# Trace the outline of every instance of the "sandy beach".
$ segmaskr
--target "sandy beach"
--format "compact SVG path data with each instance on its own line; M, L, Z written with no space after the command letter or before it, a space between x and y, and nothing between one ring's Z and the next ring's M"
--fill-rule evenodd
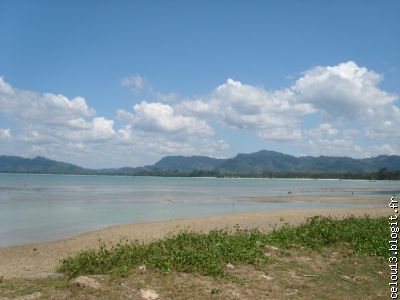
M217 228L231 227L238 225L242 228L259 228L266 231L272 230L276 226L280 226L286 223L295 225L305 221L309 217L317 215L331 216L337 218L341 218L352 215L357 216L385 216L391 214L391 209L383 207L340 209L319 209L295 211L281 211L249 213L184 219L116 226L82 234L63 240L51 242L0 248L0 276L5 278L22 277L44 272L54 272L61 259L74 254L84 249L98 247L102 243L111 244L117 242L122 238L134 239L145 241L161 238L168 234L184 229L188 229L196 231L207 231ZM330 199L323 200L320 196L319 201L325 201ZM374 201L370 198L364 201ZM350 199L346 201L355 201ZM298 198L299 201L304 201Z

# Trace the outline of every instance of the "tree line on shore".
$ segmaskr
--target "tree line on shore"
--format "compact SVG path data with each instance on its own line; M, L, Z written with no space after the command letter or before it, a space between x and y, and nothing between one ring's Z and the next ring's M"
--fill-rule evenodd
M174 170L148 169L143 169L132 174L122 173L116 175L150 176L175 177L205 177L228 178L300 178L323 179L353 179L376 180L400 180L400 170L394 171L388 170L388 168L382 168L376 172L350 173L329 173L323 172L319 173L307 172L277 172L265 171L258 173L247 173L227 172L212 170L196 170L189 172L183 172L176 169Z

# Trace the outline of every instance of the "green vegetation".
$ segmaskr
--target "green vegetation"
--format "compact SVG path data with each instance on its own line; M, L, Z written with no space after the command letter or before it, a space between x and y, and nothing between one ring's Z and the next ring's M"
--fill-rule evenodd
M384 155L373 158L361 159L355 159L347 157L296 157L272 151L263 150L258 152L249 154L239 154L235 157L230 159L218 159L202 156L193 156L189 157L179 156L168 156L151 166L133 168L129 167L113 169L87 169L76 166L39 157L32 159L8 156L0 156L0 172L5 173L66 174L116 175L139 176L192 177L220 177L297 178L328 178L382 180L400 180L400 156L390 156Z
M70 277L86 274L127 274L133 269L143 265L152 270L164 273L175 271L200 274L215 277L226 277L227 264L238 265L252 265L263 270L268 263L269 258L266 254L266 249L271 245L284 249L290 249L303 247L315 250L333 246L346 247L357 254L384 257L388 255L386 241L389 234L388 221L384 218L371 219L367 217L361 218L350 218L342 220L336 220L325 217L313 217L302 225L295 227L287 225L268 233L264 233L258 230L244 230L237 228L233 230L215 230L208 233L199 233L184 231L150 243L146 243L123 241L110 248L103 246L98 250L86 250L71 258L65 259L58 270Z
M314 217L307 220L307 223L297 227L286 226L266 235L267 241L285 248L296 246L301 246L316 250L326 247L336 245L347 246L357 254L362 254L381 257L388 257L389 253L387 245L387 239L389 235L389 228L387 218L371 218L367 217L359 218L352 217L341 220L337 220L327 217Z
M86 274L94 274L125 273L138 266L144 265L148 268L163 272L180 271L191 273L199 273L203 275L216 277L224 275L224 266L229 263L233 264L242 263L254 264L256 260L265 258L260 242L263 237L262 233L256 230L249 231L237 230L232 234L226 230L215 230L208 233L197 233L184 231L161 240L147 244L135 242L124 241L109 249L103 246L98 250L85 250L75 257L64 260L59 270L71 277Z
M75 257L65 260L59 268L67 275L59 278L36 279L0 279L0 298L11 299L75 299L143 299L142 290L153 290L159 295L159 299L181 300L186 299L341 299L383 299L388 295L389 289L387 281L390 276L387 260L382 258L388 255L386 248L389 231L387 218L350 218L343 220L334 220L330 218L314 217L299 227L285 226L267 234L256 230L216 230L207 234L184 232L147 244L124 241L109 249L90 250L82 252ZM87 274L101 285L100 289L76 285L71 278L79 274Z
M324 179L353 179L376 180L400 180L400 170L395 171L391 171L386 168L383 168L376 172L354 173L336 173L322 172L318 173L308 172L275 172L265 171L258 173L250 173L246 174L234 172L221 171L217 171L195 170L188 173L177 170L144 169L136 172L134 176L150 176L173 177L206 177L229 178L301 178ZM128 175L124 173L115 173L121 175Z
M75 165L56 161L47 159L39 156L33 159L24 158L15 156L0 156L0 173L22 173L45 174L88 174L88 172L92 172L91 174L95 174L91 170L84 169Z
M389 179L400 178L400 157L383 155L373 158L359 159L355 159L348 157L335 157L325 156L313 157L309 156L305 157L296 157L273 151L262 150L254 153L246 154L241 154L229 159L214 159L206 157L194 156L190 157L176 156L167 156L152 166L146 167L136 171L155 175L172 176L176 174L187 176L207 176L230 177L273 177L290 178L294 177L315 178L342 178Z
M353 179L376 180L400 180L400 170L395 171L391 171L386 168L382 168L375 172L353 173L348 172L344 173L339 173L321 172L317 173L311 172L276 172L264 171L260 173L254 174L244 174L232 173L228 172L214 173L209 172L205 175L203 171L201 176L213 176L222 178L227 177L257 178L301 178L324 179ZM196 177L198 172L193 172L188 176Z

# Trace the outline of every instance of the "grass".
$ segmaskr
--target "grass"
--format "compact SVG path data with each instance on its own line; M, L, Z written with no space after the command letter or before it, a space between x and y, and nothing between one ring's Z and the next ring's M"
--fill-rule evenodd
M258 230L243 230L239 228L219 230L214 230L208 233L199 233L184 231L157 241L149 243L131 242L125 240L109 248L103 245L99 250L85 250L75 256L62 261L59 271L72 278L79 275L98 274L124 275L143 264L150 270L163 273L176 272L195 273L216 278L225 277L231 275L227 270L227 265L252 265L259 269L264 269L270 259L266 254L266 247L272 245L284 249L290 249L302 247L315 250L333 246L338 247L345 247L355 253L361 255L384 257L388 255L386 240L389 234L389 227L386 218L372 219L368 217L358 218L352 217L341 220L337 220L326 217L312 217L305 223L296 227L286 225L269 233L265 233Z
M285 226L266 235L268 241L286 248L297 246L301 246L316 250L328 246L341 244L348 246L357 253L360 254L383 257L388 257L389 253L387 245L387 240L390 233L387 218L372 218L366 217L360 218L352 217L340 220L336 220L328 217L323 217L317 216L308 219L306 223L297 227L289 226Z
M258 230L247 231L238 229L233 232L226 230L215 230L206 234L184 231L161 240L147 244L136 242L123 241L110 248L103 246L98 250L86 250L73 257L63 261L59 271L71 277L86 274L125 274L134 268L144 264L148 268L165 273L176 271L201 274L207 276L219 277L225 275L224 268L228 263L235 264L242 263L255 264L257 260L266 260L260 241L264 235Z

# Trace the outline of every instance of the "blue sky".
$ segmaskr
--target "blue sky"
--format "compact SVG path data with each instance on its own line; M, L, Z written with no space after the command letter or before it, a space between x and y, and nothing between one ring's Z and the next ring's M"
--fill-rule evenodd
M266 149L297 155L328 155L366 157L384 154L400 154L400 115L399 106L400 84L400 22L398 1L126 1L3 1L0 6L0 154L29 156L41 155L90 167L136 166L151 163L166 155L207 155L217 157L228 157L240 152L251 152Z

